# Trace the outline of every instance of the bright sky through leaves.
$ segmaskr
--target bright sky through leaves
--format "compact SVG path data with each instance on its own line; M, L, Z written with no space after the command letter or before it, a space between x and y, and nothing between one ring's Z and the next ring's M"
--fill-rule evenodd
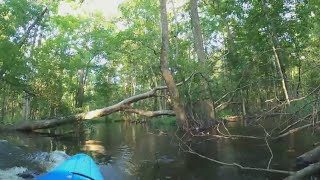
M97 12L102 13L102 15L106 18L110 18L110 17L118 14L119 13L118 6L125 0L85 0L80 6L80 8L74 8L75 5L64 1L61 2L59 6L59 14L64 15L70 14L73 15L79 15L97 13Z

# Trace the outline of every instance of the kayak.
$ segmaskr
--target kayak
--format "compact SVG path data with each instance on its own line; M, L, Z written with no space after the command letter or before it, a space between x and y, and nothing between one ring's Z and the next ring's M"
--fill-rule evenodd
M85 154L78 154L76 155L71 157L55 168L51 171L46 174L37 177L36 180L102 180L104 179L99 169L99 168L91 157Z

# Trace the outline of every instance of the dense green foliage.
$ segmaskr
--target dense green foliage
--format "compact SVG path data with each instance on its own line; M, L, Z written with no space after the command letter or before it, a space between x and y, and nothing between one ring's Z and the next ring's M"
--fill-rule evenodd
M159 61L161 42L159 1L155 0L129 0L120 5L121 15L107 19L98 13L78 15L63 15L59 13L59 2L16 0L0 0L0 121L7 123L25 119L39 119L70 114L82 111L86 111L111 105L127 97L147 91L156 86L164 85L160 72ZM193 73L200 72L206 76L196 75L187 83L179 87L184 104L194 104L200 99L210 99L218 104L229 101L233 103L224 112L239 114L245 106L247 113L254 113L271 108L284 98L280 77L274 60L276 53L279 57L290 99L298 98L309 94L320 84L319 67L319 49L320 1L312 0L247 1L237 0L200 1L198 7L205 49L207 57L206 66L200 66L194 48L188 1L168 1L170 40L170 67L178 83ZM160 97L148 99L135 104L136 108L152 110L170 109L169 103L162 92ZM290 110L298 109L308 102L313 101L317 95L313 94L303 102L294 103ZM27 30L46 6L48 11L28 34ZM201 81L205 78L211 93L203 92ZM76 9L81 7L81 3L66 1ZM26 35L26 41L21 42Z

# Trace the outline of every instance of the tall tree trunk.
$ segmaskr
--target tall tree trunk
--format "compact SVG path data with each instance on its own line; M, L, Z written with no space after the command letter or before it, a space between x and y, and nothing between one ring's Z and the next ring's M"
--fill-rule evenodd
M80 69L78 72L79 78L78 83L79 81L78 89L76 97L76 104L75 102L76 108L81 108L83 106L84 92L85 78L85 74L83 69Z
M84 101L84 96L85 86L87 82L88 77L90 72L90 64L94 58L94 56L90 58L85 67L82 68L78 70L78 88L75 101L75 107L78 108L82 108ZM81 54L82 59L83 58L88 58L85 55Z
M168 30L167 13L166 4L166 0L160 0L161 23L162 35L162 43L160 61L162 75L168 88L170 96L172 101L173 107L173 109L176 115L178 123L181 125L184 130L188 130L188 123L186 114L183 106L181 102L180 101L179 93L172 75L169 69L168 61L169 43Z
M29 94L25 93L24 97L23 98L23 113L22 117L23 115L23 120L28 121L30 118L30 111L31 113L30 108L30 104L31 98Z
M203 43L203 39L201 27L198 12L198 0L190 0L190 11L191 19L192 29L194 40L194 45L196 53L198 57L199 61L202 65L204 65L207 59L206 56Z
M206 63L207 59L204 48L202 32L200 22L198 11L198 0L190 0L190 12L191 20L192 30L194 41L194 46L200 65L201 71L206 70ZM209 95L210 100L206 102L202 100L201 104L206 107L206 109L210 112L207 112L210 118L213 119L215 118L215 113L214 101L212 95L212 94L209 89L208 81L206 82L202 81L200 87L202 92L204 92ZM205 71L203 74L207 74Z

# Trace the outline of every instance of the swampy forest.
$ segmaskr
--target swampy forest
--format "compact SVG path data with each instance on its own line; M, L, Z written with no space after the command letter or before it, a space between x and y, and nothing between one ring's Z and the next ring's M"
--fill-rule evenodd
M34 174L48 171L40 161L41 157L60 154L71 155L81 152L89 154L99 163L106 179L298 179L319 178L320 166L320 122L319 118L320 104L320 1L316 0L126 0L119 1L79 0L0 0L0 150L0 175L18 174L17 178L24 178L27 172Z

